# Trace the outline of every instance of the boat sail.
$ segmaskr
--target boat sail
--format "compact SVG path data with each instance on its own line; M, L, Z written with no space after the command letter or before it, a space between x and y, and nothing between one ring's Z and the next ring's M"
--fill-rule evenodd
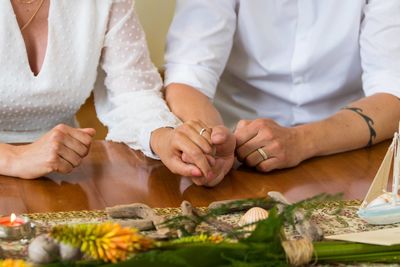
M390 224L400 222L400 197L398 194L399 185L400 143L400 126L399 129L399 133L395 132L393 140L378 171L358 212L359 217L371 224ZM392 163L393 161L393 175L391 192L387 190Z

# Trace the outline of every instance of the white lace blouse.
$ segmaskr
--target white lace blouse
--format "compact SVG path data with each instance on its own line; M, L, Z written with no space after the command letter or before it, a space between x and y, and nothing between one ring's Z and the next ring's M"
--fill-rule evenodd
M179 125L179 120L168 110L160 92L162 85L161 78L150 60L144 34L134 10L133 1L123 0L50 0L48 38L47 50L40 73L36 76L31 71L23 38L19 29L10 0L0 0L0 142L7 143L30 142L35 140L59 123L74 124L74 115L93 90L99 65L106 73L104 85L95 89L95 104L99 120L109 128L107 139L128 144L132 149L140 149L148 156L153 156L149 146L150 132L160 127Z

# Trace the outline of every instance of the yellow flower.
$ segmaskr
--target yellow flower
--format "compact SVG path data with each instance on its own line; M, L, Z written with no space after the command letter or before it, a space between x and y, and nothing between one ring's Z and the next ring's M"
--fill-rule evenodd
M51 235L57 240L71 245L76 247L80 247L81 251L94 259L113 263L125 260L128 256L139 252L148 250L154 246L154 241L140 234L137 230L132 228L122 227L119 224L107 223L101 224L87 224L68 226L57 226L52 229Z
M0 261L0 267L32 267L33 265L29 263L22 260L9 259L5 259L5 260Z

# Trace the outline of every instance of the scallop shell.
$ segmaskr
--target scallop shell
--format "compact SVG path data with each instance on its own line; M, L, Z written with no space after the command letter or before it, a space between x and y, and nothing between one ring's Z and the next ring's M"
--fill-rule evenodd
M269 212L264 209L257 207L253 207L244 214L241 218L238 223L239 227L240 226L250 225L243 228L243 229L247 231L252 231L256 228L256 224L255 223L261 220L268 218L268 213Z

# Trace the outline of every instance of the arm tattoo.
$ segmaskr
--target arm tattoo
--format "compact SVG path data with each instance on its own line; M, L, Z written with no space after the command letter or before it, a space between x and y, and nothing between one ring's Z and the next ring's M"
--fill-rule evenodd
M349 110L354 112L361 116L364 119L368 126L370 134L370 137L367 147L369 147L373 145L373 140L376 139L376 131L373 126L374 125L374 121L371 118L364 114L362 109L354 107L345 107L341 109L344 110Z

